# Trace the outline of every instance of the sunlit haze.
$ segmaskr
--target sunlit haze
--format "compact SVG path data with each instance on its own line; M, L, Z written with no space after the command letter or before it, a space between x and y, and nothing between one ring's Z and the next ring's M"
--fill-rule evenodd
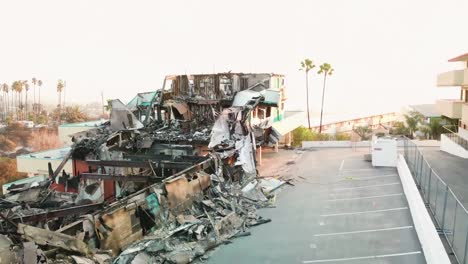
M224 72L272 72L285 74L287 78L287 110L305 109L304 73L299 71L299 62L305 58L311 58L317 66L326 61L336 68L327 85L325 113L375 113L399 110L404 104L433 103L438 98L459 97L459 88L436 88L436 74L460 66L446 61L468 51L468 35L466 31L466 13L468 6L467 0L421 1L394 0L390 1L135 1L1 1L0 32L0 83L35 77L44 81L43 98L50 102L57 102L56 85L59 78L67 81L66 100L79 103L99 101L102 90L105 98L119 98L126 103L138 92L160 89L164 75L171 74ZM315 67L310 78L311 109L316 112L320 107L322 76L317 76Z

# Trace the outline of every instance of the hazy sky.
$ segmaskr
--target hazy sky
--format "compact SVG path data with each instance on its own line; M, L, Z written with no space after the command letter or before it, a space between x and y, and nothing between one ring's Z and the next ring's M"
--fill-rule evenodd
M326 112L366 113L396 110L405 104L431 103L437 98L458 97L459 89L434 87L437 73L461 67L446 60L468 51L467 16L468 0L390 0L264 1L115 1L91 1L5 0L0 2L0 83L35 77L44 80L43 97L56 101L56 81L61 78L67 81L67 100L76 102L99 101L101 89L105 98L119 98L126 102L138 92L160 89L164 75L183 73L208 73L232 70L238 72L273 72L286 74L287 79L288 109L299 109L305 106L304 75L298 71L300 61L308 56L317 64L328 62L335 68L335 73L328 81L326 100ZM314 111L320 108L322 77L312 74L311 79L311 104Z

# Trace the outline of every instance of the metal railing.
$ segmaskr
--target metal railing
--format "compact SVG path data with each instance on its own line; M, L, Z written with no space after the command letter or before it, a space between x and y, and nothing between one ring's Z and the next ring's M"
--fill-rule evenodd
M439 228L438 232L444 235L456 258L459 264L468 264L468 212L448 185L443 181L426 160L424 156L415 143L405 137L404 142L404 156L411 171L414 179L421 193L423 199L433 216Z
M468 150L468 140L465 139L461 137L457 134L453 133L452 133L443 134L446 136L451 140L462 147L466 150Z

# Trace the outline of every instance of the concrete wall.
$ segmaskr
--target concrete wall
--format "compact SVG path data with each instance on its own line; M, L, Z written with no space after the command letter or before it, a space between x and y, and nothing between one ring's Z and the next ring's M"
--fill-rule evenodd
M302 148L340 148L363 147L370 147L370 141L360 141L356 142L346 141L302 141ZM440 147L440 142L436 140L412 140L415 144L421 147ZM398 147L404 147L404 141L398 139L397 144Z
M345 141L303 141L302 143L302 147L305 148L342 148L361 147L370 147L370 141L361 141L357 142Z
M441 143L440 148L441 150L451 154L454 155L464 158L467 158L468 160L468 151L466 150L462 147L454 142L446 136L442 134L441 137Z
M26 173L31 174L37 174L48 175L48 163L51 162L53 169L56 169L62 161L62 159L58 159L36 158L30 158L26 157L18 156L16 160L17 160L17 171ZM67 173L72 173L72 162L70 159L66 164L64 168Z

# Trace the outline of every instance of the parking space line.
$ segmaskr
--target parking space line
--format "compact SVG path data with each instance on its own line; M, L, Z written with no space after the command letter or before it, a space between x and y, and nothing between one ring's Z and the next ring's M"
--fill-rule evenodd
M318 237L325 236L345 235L350 234L369 233L374 232L379 232L396 230L409 229L413 228L413 226L404 226L400 227L388 228L377 229L363 230L357 231L341 232L331 233L315 234L314 236Z
M339 171L342 171L344 164L345 160L343 159L339 168Z
M421 251L414 251L412 252L406 252L393 254L377 255L369 256L357 257L345 258L331 259L313 260L303 261L301 262L305 264L308 263L317 263L334 262L345 261L360 260L367 259L382 258L386 258L411 255L421 254Z
M355 187L340 188L334 189L332 190L335 191L350 190L357 189L368 188L384 186L395 185L399 185L402 183L398 182L394 182L396 183L390 183L374 185L361 186Z
M320 217L328 217L335 216L352 215L359 214L374 213L392 211L402 210L406 210L409 208L407 207L397 207L399 208L394 208L378 210L367 211L351 212L344 213L328 214L320 215Z
M342 171L361 171L359 172L366 171L370 171L381 172L385 172L389 171L387 172L395 171L395 169L389 169L387 170L383 169L379 169L371 168L369 169L345 169Z
M394 177L398 177L398 174L386 174L388 175L374 176L361 176L357 177L351 176L345 176L345 178L351 178L351 180L354 179L360 180L361 179L370 179L379 178Z
M359 197L349 198L333 199L327 200L328 202L343 201L356 200L367 199L378 198L385 197L400 196L404 194L402 193L397 193L395 194L380 195L376 196L369 196Z

